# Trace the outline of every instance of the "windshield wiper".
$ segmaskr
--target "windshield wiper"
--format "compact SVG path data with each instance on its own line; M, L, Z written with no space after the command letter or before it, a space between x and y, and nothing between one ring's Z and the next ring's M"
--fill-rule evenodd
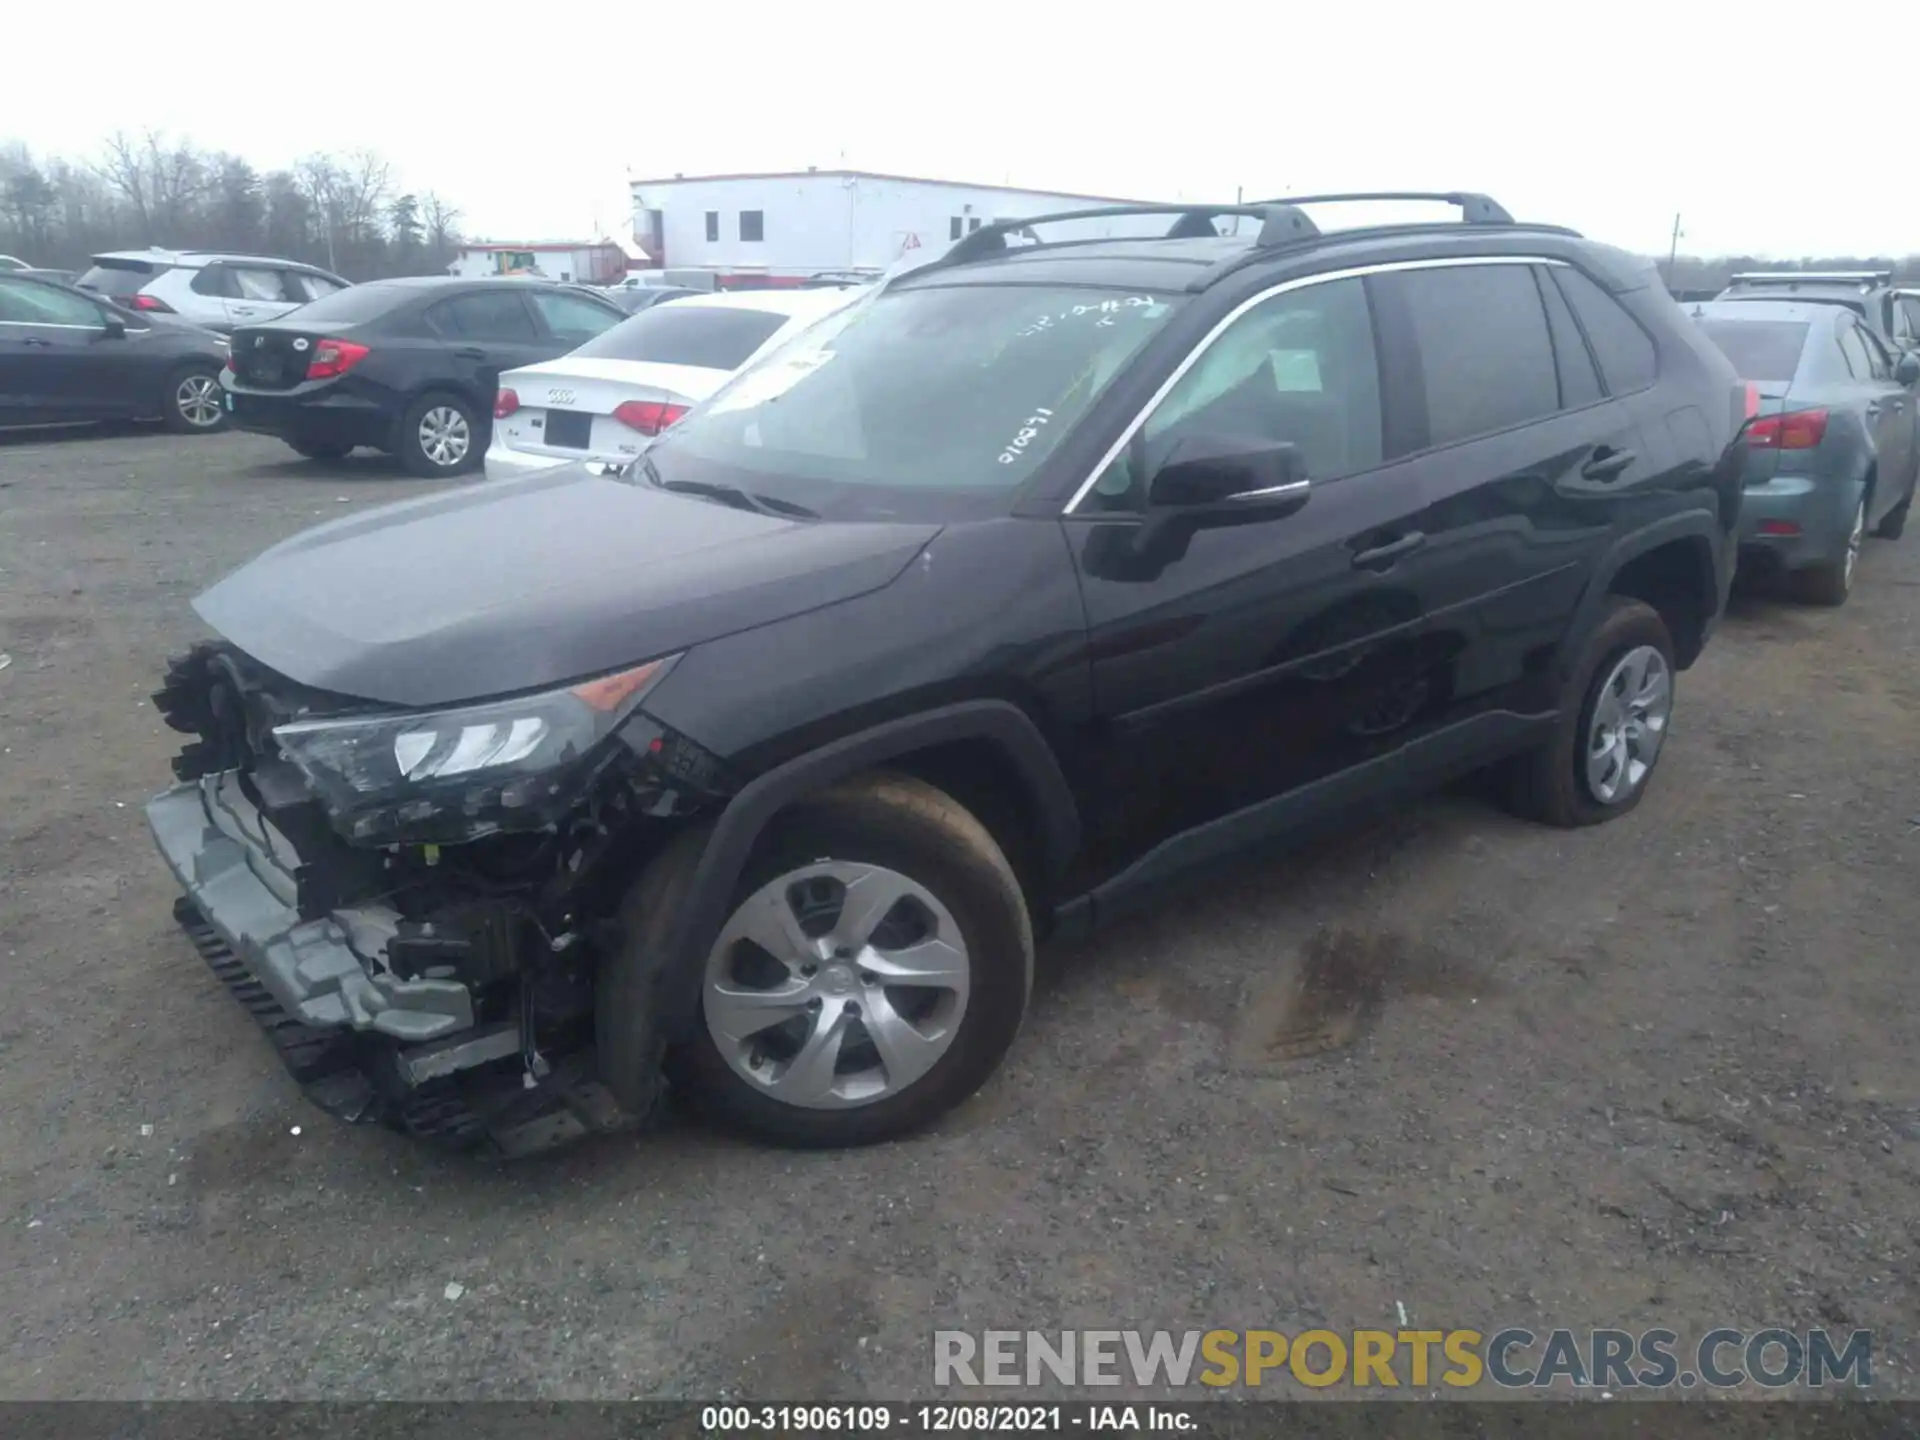
M674 493L698 495L750 511L789 518L819 519L818 512L793 502L754 493L739 487L717 482L663 479L648 454L643 450L637 458L649 481L657 488Z

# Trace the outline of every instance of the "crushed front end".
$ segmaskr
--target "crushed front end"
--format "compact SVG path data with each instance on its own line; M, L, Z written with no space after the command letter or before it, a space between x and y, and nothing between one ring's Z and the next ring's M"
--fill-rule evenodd
M556 690L434 711L398 710L302 687L225 644L205 644L173 662L154 701L170 726L194 737L173 763L180 783L147 806L154 838L184 892L174 914L215 973L258 1021L310 1098L345 1121L384 1123L447 1145L520 1154L637 1122L597 1080L592 1049L594 972L600 956L623 940L612 920L621 894L646 857L689 816L718 803L727 787L718 761L638 708L672 658Z

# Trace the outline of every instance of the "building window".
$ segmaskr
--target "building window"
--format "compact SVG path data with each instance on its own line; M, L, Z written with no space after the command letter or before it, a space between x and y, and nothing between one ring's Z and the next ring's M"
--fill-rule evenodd
M759 210L739 212L739 237L742 242L761 242L764 238L764 221L763 212Z
M982 220L978 217L971 217L968 222L968 229L969 233L979 229L982 224Z
M707 211L705 215L705 237L708 242L717 242L719 238L720 213L715 211Z
M963 230L963 219L959 216L950 217L949 236L950 240L957 240L961 237Z

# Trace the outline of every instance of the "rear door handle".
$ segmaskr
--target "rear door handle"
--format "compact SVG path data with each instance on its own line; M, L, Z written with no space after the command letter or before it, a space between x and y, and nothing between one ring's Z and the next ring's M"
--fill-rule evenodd
M1635 453L1629 450L1601 447L1581 469L1582 476L1588 480L1604 482L1616 478L1634 463L1637 457Z
M24 337L23 342L24 346L39 348L52 348L52 342L46 338L34 336Z
M486 360L487 352L481 348L468 346L456 348L454 354L461 358L477 360Z
M1410 532L1384 544L1355 553L1351 562L1355 568L1383 570L1389 568L1402 557L1415 551L1425 544L1426 536L1421 532Z

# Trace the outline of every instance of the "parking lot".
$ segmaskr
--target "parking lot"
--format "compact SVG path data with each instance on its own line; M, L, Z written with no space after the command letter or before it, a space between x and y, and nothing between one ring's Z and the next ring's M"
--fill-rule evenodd
M1838 612L1745 596L1682 687L1673 742L1648 801L1622 824L1562 833L1507 819L1469 785L1312 851L1236 862L1190 896L1044 961L1031 1019L1004 1071L932 1134L867 1151L800 1155L756 1149L684 1123L510 1166L440 1158L382 1130L342 1128L310 1107L168 917L173 894L139 814L176 745L147 701L165 658L197 634L188 599L231 566L303 526L432 488L378 456L314 465L263 438L36 435L0 444L0 805L0 1396L902 1397L929 1391L932 1328L1474 1327L1872 1327L1878 1389L1916 1394L1919 1217L1920 885L1919 709L1920 541L1869 544L1855 597Z

